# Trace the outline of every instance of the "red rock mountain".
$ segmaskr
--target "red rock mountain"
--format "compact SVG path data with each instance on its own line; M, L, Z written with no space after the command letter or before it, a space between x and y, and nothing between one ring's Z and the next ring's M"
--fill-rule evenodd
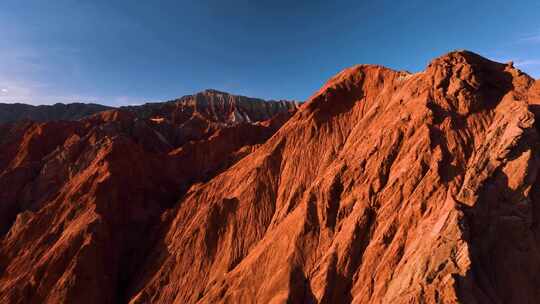
M105 112L75 122L23 123L0 126L0 207L2 240L0 244L0 303L536 303L540 297L540 189L540 140L535 117L540 114L540 83L508 64L496 63L466 51L457 51L433 60L423 72L412 74L371 65L352 66L332 78L289 119L291 111L272 111L266 104L251 111L230 100L227 94L209 91L190 97L191 102ZM214 102L199 101L209 94Z

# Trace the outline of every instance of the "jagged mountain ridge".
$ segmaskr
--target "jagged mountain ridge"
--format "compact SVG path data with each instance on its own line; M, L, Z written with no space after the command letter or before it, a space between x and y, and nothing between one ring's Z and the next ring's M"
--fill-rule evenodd
M139 118L148 118L159 115L180 116L185 119L196 112L208 119L223 123L252 122L262 121L270 118L280 112L294 109L299 106L300 102L284 100L274 101L236 95L212 89L208 89L192 95L187 95L171 101L151 103L134 106L124 106L117 108L135 113ZM28 104L16 103L10 104L0 103L0 124L26 120L42 122L61 120L77 120L104 111L115 109L115 107L89 103L76 103L32 106Z
M531 303L539 298L540 255L538 234L539 136L536 121L540 99L540 83L510 65L493 62L465 50L435 58L423 72L412 74L371 65L354 66L333 77L292 116L283 114L262 123L217 124L203 113L188 125L172 111L150 112L144 120L127 111L109 111L78 122L43 124L37 129L18 127L0 131L16 141L3 141L0 146L1 185L8 190L0 199L3 208L14 201L16 220L7 224L0 248L0 300L7 303L429 303ZM204 130L216 129L186 142L172 130L202 125Z
M212 89L207 90L191 95L187 95L174 100L162 103L150 103L139 106L135 106L121 107L124 109L135 112L138 116L146 118L154 116L166 116L172 120L177 120L196 112L205 118L219 122L227 121L230 122L252 122L261 121L273 116L280 112L285 111L294 110L302 103L295 101L281 100L277 101L273 100L266 100L238 95L234 95L224 92Z

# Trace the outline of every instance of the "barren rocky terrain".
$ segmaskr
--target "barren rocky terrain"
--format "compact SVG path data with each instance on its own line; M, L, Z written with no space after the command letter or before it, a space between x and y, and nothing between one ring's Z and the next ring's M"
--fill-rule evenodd
M424 71L412 74L374 65L352 66L333 77L305 103L261 101L210 90L167 103L109 110L72 121L33 122L27 120L0 124L0 303L536 303L540 297L540 185L540 136L536 120L540 112L540 83L509 64L496 63L468 51L455 51L433 60Z

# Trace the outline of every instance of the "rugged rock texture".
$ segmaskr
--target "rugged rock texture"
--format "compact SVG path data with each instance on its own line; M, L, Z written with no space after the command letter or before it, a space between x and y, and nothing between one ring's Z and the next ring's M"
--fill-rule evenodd
M211 89L192 95L187 95L175 100L170 101L163 103L150 103L139 106L130 106L122 108L135 112L140 117L149 118L153 116L160 116L165 117L174 122L179 123L183 123L190 118L193 119L193 113L197 113L199 117L203 117L209 120L222 123L253 122L265 120L281 112L295 109L301 103L297 102L282 100L278 101L270 100L270 101L231 94Z
M193 120L178 119L186 110L145 109L146 114L112 111L66 126L25 124L0 128L1 142L0 164L4 173L20 179L18 183L0 180L7 190L0 203L15 220L3 219L5 235L0 246L0 300L7 303L478 303L536 303L540 297L540 181L539 134L535 120L540 102L540 84L510 65L496 63L466 51L456 51L436 59L423 72L411 74L371 65L354 66L335 76L280 128L287 116L262 123L255 123L231 124L241 112L224 105L217 116L210 106L192 113ZM226 121L212 135L186 141L173 130L199 125L198 130L213 130L216 116ZM177 102L166 107L183 108ZM48 132L55 135L45 141Z
M176 122L152 118L144 119L129 111L112 109L78 121L37 123L24 121L0 126L0 233L2 240L0 251L0 303L125 303L125 291L131 283L133 275L157 240L160 218L165 211L173 206L191 184L207 180L232 165L270 137L296 111L293 107L276 111L276 116L261 116L262 121L246 122L231 121L226 114L218 120L202 120L188 127ZM197 111L192 111L192 116L198 116Z
M209 89L193 95L188 95L172 101L161 103L150 103L139 106L133 106L120 108L131 112L138 117L152 120L155 124L170 125L180 128L174 128L176 133L171 136L175 145L180 145L190 140L206 137L225 126L246 123L259 123L277 115L281 113L287 113L296 110L300 104L299 102L280 100L282 101L266 101L261 99L245 97Z
M90 115L113 108L96 104L75 103L67 104L58 103L53 105L46 105L34 106L26 104L22 104L18 103L14 104L10 104L0 103L0 123L13 122L23 120L28 120L42 122L60 120L77 120Z

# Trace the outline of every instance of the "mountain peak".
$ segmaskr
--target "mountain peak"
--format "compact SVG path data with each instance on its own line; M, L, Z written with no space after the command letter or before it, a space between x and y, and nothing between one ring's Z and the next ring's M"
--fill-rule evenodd
M203 91L199 93L210 94L215 94L230 95L234 95L227 92L221 91L214 89L208 88L210 89L206 89Z

